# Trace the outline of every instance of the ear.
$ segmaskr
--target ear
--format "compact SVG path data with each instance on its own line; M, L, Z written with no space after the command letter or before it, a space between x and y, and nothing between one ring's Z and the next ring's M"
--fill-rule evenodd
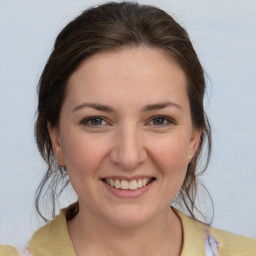
M65 163L64 156L61 144L59 132L59 129L56 127L50 126L52 125L48 122L47 121L47 126L51 141L53 150L57 163L61 166L65 166Z
M188 151L189 155L188 157L189 163L195 154L198 148L199 144L201 140L201 136L202 132L201 129L197 128L193 128L192 134L190 142L189 153Z

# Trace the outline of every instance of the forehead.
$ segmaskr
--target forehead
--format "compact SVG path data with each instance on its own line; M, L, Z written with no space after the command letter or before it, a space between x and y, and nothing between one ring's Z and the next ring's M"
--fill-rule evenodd
M80 102L82 98L91 99L98 97L98 100L113 100L116 98L137 99L141 101L150 100L157 100L158 97L172 98L181 95L187 97L186 88L187 81L185 73L176 61L162 51L146 47L138 48L127 48L114 51L100 52L86 59L71 76L68 82L66 96L71 97Z

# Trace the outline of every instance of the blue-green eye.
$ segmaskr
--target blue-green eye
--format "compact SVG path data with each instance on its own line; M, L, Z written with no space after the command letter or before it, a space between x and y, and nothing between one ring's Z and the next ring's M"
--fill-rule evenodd
M169 118L162 116L157 116L153 118L152 119L149 124L151 124L157 126L163 126L167 125L174 124L174 121Z
M106 124L106 121L100 117L90 117L88 118L87 118L81 121L82 124L88 126L101 126Z

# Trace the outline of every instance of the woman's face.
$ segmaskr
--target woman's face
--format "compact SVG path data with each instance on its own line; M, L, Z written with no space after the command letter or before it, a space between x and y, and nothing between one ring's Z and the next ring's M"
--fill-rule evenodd
M55 155L59 163L66 166L71 182L79 198L80 212L84 214L89 218L96 218L121 226L132 226L151 220L156 217L169 212L169 206L183 184L190 155L193 156L197 148L200 136L200 131L193 128L190 113L189 102L186 90L186 76L178 64L159 50L142 47L134 49L123 49L118 51L98 53L89 58L73 73L68 82L66 96L61 110L59 127L49 128Z

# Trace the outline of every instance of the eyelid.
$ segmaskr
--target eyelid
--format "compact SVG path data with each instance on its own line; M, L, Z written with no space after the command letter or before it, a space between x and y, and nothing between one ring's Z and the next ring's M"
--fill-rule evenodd
M107 119L101 116L88 116L90 117L83 118L79 123L84 126L88 127L99 128L106 125L108 123L106 120ZM104 122L107 123L105 124L95 125L89 124L90 121L95 119L100 119Z
M156 125L152 124L157 127L157 126L160 127L172 125L175 125L176 123L176 121L172 118L168 116L162 115L158 115L151 117L149 121L146 123L148 124L152 121L158 118L162 118L168 121L168 124L158 125Z
M109 121L105 117L101 116L91 116L84 118L78 123L80 124L87 127L92 128L100 128L107 125L111 125ZM169 126L175 125L176 123L176 121L172 118L168 116L162 115L158 115L150 117L146 123L146 125L151 125L159 128ZM167 124L158 124L160 125L154 124L149 124L153 121L158 118L160 118L164 119L165 123L167 120ZM90 121L95 119L101 119L103 123L104 121L105 123L103 124L96 125L90 124L89 123Z

